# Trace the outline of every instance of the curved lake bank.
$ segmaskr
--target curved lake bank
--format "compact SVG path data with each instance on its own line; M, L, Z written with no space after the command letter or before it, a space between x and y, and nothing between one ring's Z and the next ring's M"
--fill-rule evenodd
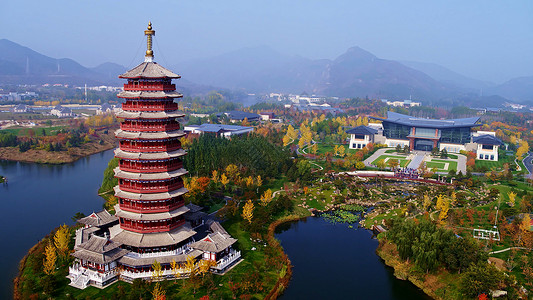
M88 213L102 209L103 199L96 194L102 182L104 169L113 157L113 150L109 150L76 160L76 162L62 165L53 165L26 163L0 160L0 174L8 178L8 185L0 184L0 203L3 208L3 215L0 219L0 238L3 242L2 251L0 258L0 267L3 271L0 275L0 299L11 299L13 294L13 286L12 281L18 272L18 263L30 248L56 227L64 223L72 223L71 218L76 212Z
M293 265L293 277L281 299L428 299L432 299L410 282L396 279L393 274L393 270L385 265L375 252L379 242L371 237L371 232L360 228L356 230L348 228L346 224L332 224L319 217L310 217L304 220L283 224L278 227L276 234Z

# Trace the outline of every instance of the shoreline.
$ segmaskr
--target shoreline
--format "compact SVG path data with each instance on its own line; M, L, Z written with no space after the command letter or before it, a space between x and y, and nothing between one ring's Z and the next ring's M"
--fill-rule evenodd
M412 274L412 269L413 267L411 263L407 261L401 261L398 256L391 252L396 251L396 245L383 238L381 239L378 238L379 243L378 247L375 252L377 256L381 259L384 264L394 270L394 277L401 280L406 280L413 284L421 290L428 296L434 299L445 299L437 294L436 290L424 283L428 280L428 276L431 276L438 280L438 275L426 274L424 280L425 281L421 280Z
M91 145L92 149L82 149L75 152L79 153L69 154L68 151L53 152L49 152L45 150L37 150L31 149L25 152L19 152L18 148L14 147L4 147L0 148L0 160L14 161L18 162L43 164L58 165L72 163L82 158L86 157L109 150L113 149L117 146L108 142L104 145L98 145L96 148Z

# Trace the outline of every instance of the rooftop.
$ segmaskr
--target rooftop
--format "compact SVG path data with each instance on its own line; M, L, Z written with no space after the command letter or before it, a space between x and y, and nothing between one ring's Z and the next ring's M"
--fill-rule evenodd
M205 132L214 132L212 133L224 132L241 130L250 129L254 127L242 126L234 125L214 124L210 124L206 123L199 126L187 126L190 127L194 127L196 131L197 130Z
M346 131L346 133L350 134L363 135L372 135L378 133L378 130L362 125L352 128Z
M126 78L130 79L137 78L180 78L181 76L161 66L155 62L144 62L130 70L119 76L119 78Z
M244 120L246 117L248 120L255 119L259 118L261 117L257 114L248 112L238 111L227 111L229 112L224 112L230 119L235 120Z
M94 212L90 215L86 217L79 219L78 222L85 225L92 226L101 226L109 224L119 220L118 219L118 218L113 215L111 215L107 210L103 210L98 212Z
M387 118L370 117L370 118L387 122L395 123L409 126L418 127L441 128L464 127L471 127L480 126L477 124L479 117L464 118L458 119L444 119L446 120L429 119L414 117L393 112L387 111Z
M473 137L473 142L476 143L484 145L503 145L503 143L501 140L494 136L489 134L484 134L486 135L476 136L478 137Z

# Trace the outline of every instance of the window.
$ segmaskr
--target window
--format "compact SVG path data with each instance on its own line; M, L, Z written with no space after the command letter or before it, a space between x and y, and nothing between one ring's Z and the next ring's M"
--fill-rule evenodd
M491 150L493 150L493 145L482 145L482 149Z
M490 160L494 160L494 155L491 155L490 158Z
M479 159L483 159L483 155L481 153L479 156Z

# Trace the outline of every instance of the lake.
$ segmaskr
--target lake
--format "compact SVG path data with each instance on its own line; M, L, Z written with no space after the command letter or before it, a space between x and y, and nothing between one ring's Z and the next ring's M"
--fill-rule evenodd
M391 299L432 299L410 282L396 279L393 274L393 269L385 265L375 252L379 242L372 238L372 232L361 228L355 229L349 228L347 224L332 224L319 217L310 217L301 221L284 224L279 227L276 234L293 265L293 278L281 299L378 299L382 300Z
M12 299L12 280L17 274L19 262L29 249L53 229L64 223L73 224L71 217L77 212L88 214L102 209L103 199L96 194L103 178L103 172L113 156L113 151L109 150L79 160L71 164L53 165L0 161L0 174L8 177L8 186L0 185L0 202L3 206L3 215L0 219L0 237L3 244L0 259L0 268L5 271L0 274L0 299ZM343 224L332 225L321 218L317 217L282 225L277 235L294 266L293 278L282 299L335 299L339 298L360 299L429 299L424 293L408 282L394 278L391 268L386 267L375 253L377 241L371 238L371 233L363 229L354 230Z
M18 264L27 251L53 229L64 223L73 224L71 217L77 212L82 212L87 215L95 211L101 210L104 200L96 194L103 178L103 173L108 163L113 157L113 150L108 150L79 160L73 163L61 165L52 165L16 162L0 160L0 175L6 176L8 180L8 185L0 184L0 203L2 207L2 215L0 219L0 239L3 245L0 257L0 269L4 270L0 275L0 299L13 299L13 286L12 281L18 272Z

